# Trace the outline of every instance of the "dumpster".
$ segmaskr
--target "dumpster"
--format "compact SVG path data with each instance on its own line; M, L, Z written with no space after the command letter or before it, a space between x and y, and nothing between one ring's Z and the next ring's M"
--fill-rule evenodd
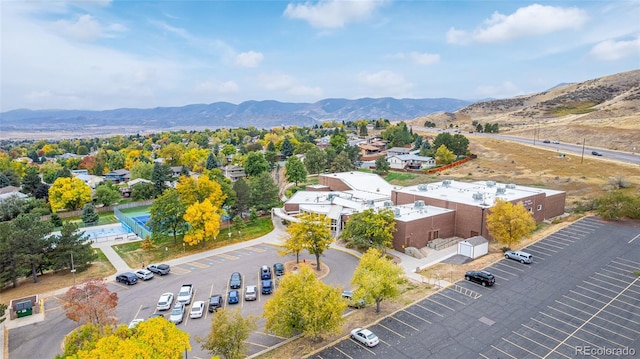
M24 301L15 304L15 309L17 317L18 318L24 317L32 315L32 302L30 301Z

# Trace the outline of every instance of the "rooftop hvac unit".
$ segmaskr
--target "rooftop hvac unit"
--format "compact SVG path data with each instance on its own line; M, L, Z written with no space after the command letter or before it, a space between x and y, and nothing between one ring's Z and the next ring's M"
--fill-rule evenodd
M486 181L486 186L489 187L494 187L496 184L496 182L494 181Z
M393 202L391 201L384 201L384 207L391 207L393 206Z
M425 202L422 200L418 200L414 202L414 207L417 208L423 208L425 206Z
M483 200L484 196L484 195L485 194L477 192L479 193L474 193L472 196L474 200L481 200L479 201Z
M498 187L497 189L496 187L496 195L501 195L506 193L506 188L502 187Z
M425 184L419 184L417 187L418 190L421 191L427 191L428 189L427 185Z
M338 194L333 193L329 193L331 194L328 194L327 198L330 202L331 200L332 202L333 198L338 197Z
M446 187L450 186L452 182L451 180L447 179L448 180L443 180L442 185Z
M374 205L374 200L367 200L366 203L368 206L373 207Z
M506 184L506 188L510 189L514 189L516 188L516 184L510 183L511 184Z
M397 219L397 217L401 217L401 213L399 208L395 208L394 211L394 215Z

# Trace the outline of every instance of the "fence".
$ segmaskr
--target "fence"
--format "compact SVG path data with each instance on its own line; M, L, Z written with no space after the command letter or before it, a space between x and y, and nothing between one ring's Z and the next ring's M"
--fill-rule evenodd
M432 169L426 171L427 174L430 174L444 171L454 167L465 163L473 159L477 159L477 155L473 154L469 156L462 159L458 161L456 161L447 165Z
M126 204L128 205L118 206L113 208L114 214L117 219L130 230L134 233L139 237L144 239L148 236L151 237L151 233L143 226L134 220L123 213L122 213L120 209L130 208L133 207L140 206L140 204L131 205L133 204Z
M149 205L153 203L153 200L146 200L144 201L139 201L117 206L111 206L97 207L94 209L96 213L101 213L113 211L115 207L122 209L141 206ZM73 217L77 217L82 216L84 210L80 209L79 210L59 212L57 214L61 219ZM51 219L51 215L45 215L41 217L41 221L47 221Z

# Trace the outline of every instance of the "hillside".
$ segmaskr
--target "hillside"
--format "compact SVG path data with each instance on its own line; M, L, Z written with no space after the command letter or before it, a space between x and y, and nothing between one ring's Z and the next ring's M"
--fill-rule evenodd
M506 99L486 101L475 103L453 112L444 112L417 118L408 122L415 126L423 126L426 121L431 121L439 127L456 127L466 130L473 130L472 121L477 121L481 124L488 123L499 123L501 134L506 134L523 137L558 140L571 143L581 143L586 139L592 146L627 151L631 151L634 144L640 151L640 69L578 83L561 85L540 93Z

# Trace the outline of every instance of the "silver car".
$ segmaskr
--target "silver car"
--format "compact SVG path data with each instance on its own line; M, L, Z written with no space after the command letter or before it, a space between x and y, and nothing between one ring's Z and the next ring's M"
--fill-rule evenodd
M514 260L519 261L524 264L525 263L529 264L533 262L533 257L531 254L521 251L513 251L509 250L505 252L505 258Z
M257 286L253 285L249 285L251 286L246 286L245 291L245 300L248 301L252 301L257 299Z
M171 312L170 316L169 321L175 324L179 324L183 321L185 313L185 309L184 304L177 302L174 306Z

